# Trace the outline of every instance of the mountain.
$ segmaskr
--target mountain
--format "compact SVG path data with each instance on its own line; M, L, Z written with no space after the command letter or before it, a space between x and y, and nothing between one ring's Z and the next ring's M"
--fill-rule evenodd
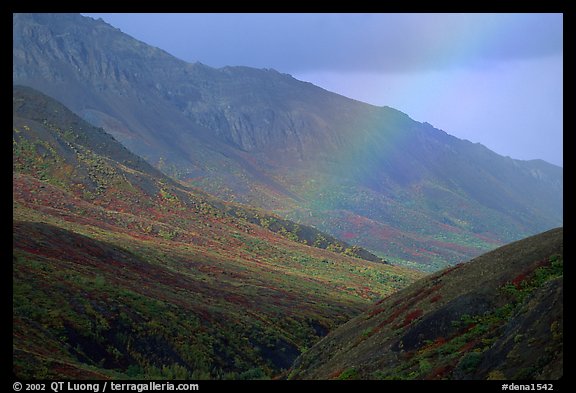
M563 169L541 161L521 161L500 156L481 145L464 141L388 107L377 107L343 97L276 71L237 67L212 68L199 63L186 63L157 48L136 40L104 22L74 14L13 14L13 82L33 87L57 99L89 122L104 129L132 151L168 175L229 201L238 201L274 211L284 218L308 225L367 249L385 259L430 271L465 260L504 244L563 224Z
M29 87L13 86L13 374L20 379L76 379L137 378L252 379L277 377L299 354L331 330L368 307L371 302L407 285L423 274L405 268L391 266L361 248L347 244L317 230L256 209L222 201L169 178L132 153L103 130L89 124L55 100Z
M563 229L558 228L502 247L462 264L437 272L378 302L369 310L338 328L299 357L290 374L292 379L503 379L507 380L558 379L563 376Z

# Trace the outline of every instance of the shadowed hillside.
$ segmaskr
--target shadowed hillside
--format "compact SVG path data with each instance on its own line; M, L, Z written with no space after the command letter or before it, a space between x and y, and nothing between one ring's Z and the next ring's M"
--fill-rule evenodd
M465 263L437 272L378 302L369 310L338 328L298 358L289 376L294 379L505 379L510 380L543 379L557 379L563 376L563 229L559 228L502 247Z

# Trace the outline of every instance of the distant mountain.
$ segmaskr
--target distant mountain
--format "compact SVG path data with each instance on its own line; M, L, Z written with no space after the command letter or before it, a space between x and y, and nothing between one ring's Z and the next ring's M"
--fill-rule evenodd
M368 311L346 323L320 341L297 359L290 375L294 379L454 379L553 380L563 377L563 229L559 228L505 246L483 255L465 264L460 264L429 276L378 302Z
M237 67L212 68L198 63L187 63L134 39L102 21L71 14L13 14L13 83L31 86L57 99L93 124L104 128L126 147L172 177L230 201L238 201L273 210L285 217L314 227L392 260L430 270L465 260L505 243L561 225L563 221L563 169L541 161L521 161L502 157L482 146L458 139L426 123L419 123L393 108L372 106L340 96L276 71Z
M85 122L55 100L27 87L13 87L13 373L19 378L98 379L105 378L254 379L275 377L291 365L295 357L336 326L365 309L374 300L399 289L420 277L421 273L386 264L368 252L306 226L299 225L263 211L221 201L171 179L129 151L106 132Z

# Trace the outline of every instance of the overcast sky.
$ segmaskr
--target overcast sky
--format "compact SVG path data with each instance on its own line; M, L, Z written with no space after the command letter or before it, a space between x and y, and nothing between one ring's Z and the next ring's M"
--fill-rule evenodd
M101 18L135 38L163 49L181 59L213 66L240 65L261 68L272 68L346 96L379 106L388 106L401 110L417 121L427 122L457 137L481 143L500 154L519 159L542 159L562 167L563 123L563 14L509 14L83 14L96 18Z

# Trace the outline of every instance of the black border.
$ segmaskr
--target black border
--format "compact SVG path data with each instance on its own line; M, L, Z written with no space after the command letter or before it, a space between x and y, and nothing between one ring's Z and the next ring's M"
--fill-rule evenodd
M63 2L44 2L40 3L8 1L3 3L2 24L7 31L12 18L12 13L19 12L226 12L234 13L255 12L310 12L329 13L352 12L450 12L494 12L505 13L516 12L520 13L549 12L564 14L564 46L568 49L568 56L564 56L564 68L570 71L564 73L564 101L568 108L574 108L573 98L575 89L573 72L575 68L572 53L576 48L574 41L574 14L568 10L572 0L543 0L539 1L505 0L487 0L474 2L458 1L430 1L367 0L348 2L320 2L316 1L296 2L230 1L225 3L204 1L196 2L165 0L158 2L132 1L103 1ZM358 389L376 390L383 389L394 393L402 389L418 391L435 390L462 393L469 389L478 389L484 392L501 392L503 383L525 384L552 383L556 392L564 390L564 378L557 381L374 381L188 381L199 385L201 392L234 389L268 392L272 389L291 390L320 390L324 391L337 390L348 391ZM564 116L564 128L570 131L564 133L564 168L571 180L572 157L568 149L573 146L574 116ZM6 361L4 365L4 375L9 376L7 390L12 391L14 382L27 383L16 379ZM12 283L2 286L3 299L12 299ZM11 351L6 337L2 347L6 351L4 359L9 359ZM571 216L572 210L570 203L565 203L564 220ZM566 264L566 277L573 277L571 263ZM567 188L564 196L564 200L572 201L572 192ZM10 274L7 255L5 260L6 278ZM103 381L81 381L85 383L98 383L102 393ZM46 390L50 389L50 381L34 381L47 384ZM5 36L4 42L8 42L7 37L12 37L11 29ZM571 368L567 368L566 378L571 378ZM566 335L564 343L570 343L570 335ZM147 383L151 381L128 381L132 383ZM8 103L8 89L5 89L6 100ZM7 151L4 157L8 160L10 156ZM565 232L570 239L571 230Z

